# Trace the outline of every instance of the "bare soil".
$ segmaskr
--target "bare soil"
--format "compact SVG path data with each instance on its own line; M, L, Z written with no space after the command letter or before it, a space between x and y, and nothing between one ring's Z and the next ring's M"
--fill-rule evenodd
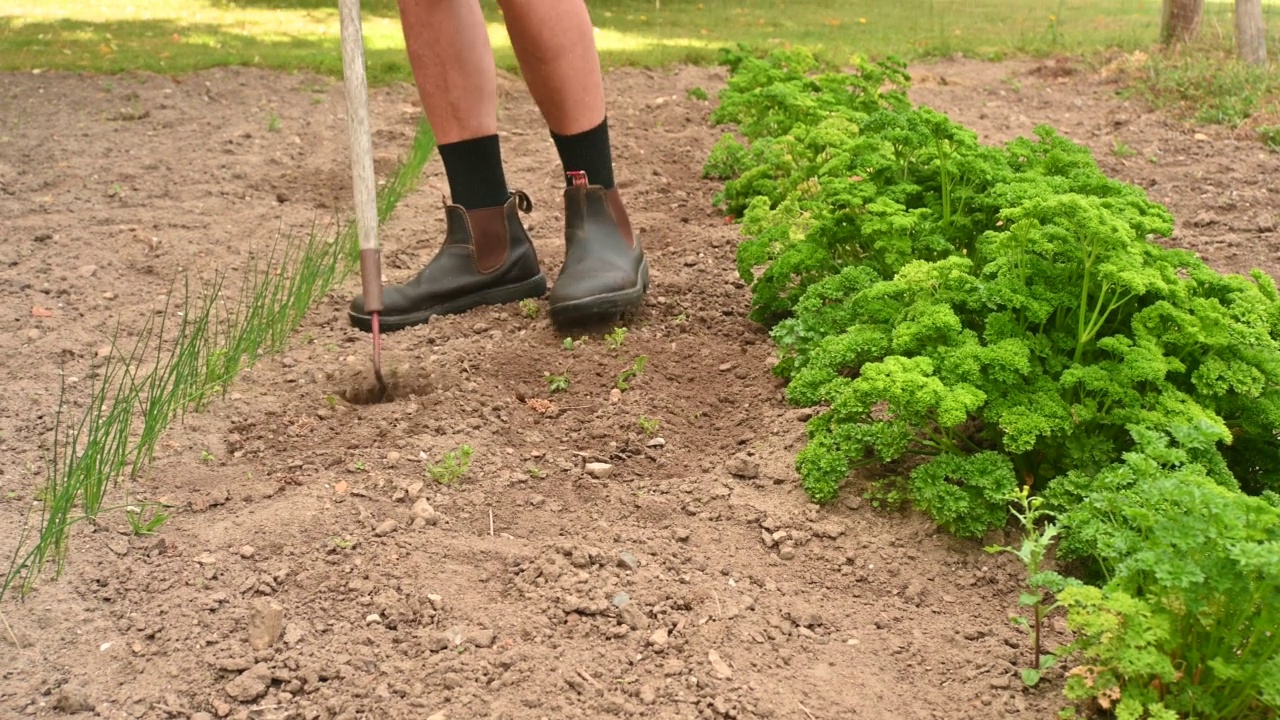
M353 278L312 312L289 349L243 375L228 399L173 426L135 495L174 504L174 515L157 536L132 538L120 513L76 527L67 572L0 610L11 631L0 626L0 717L205 718L626 718L1050 718L1060 704L1058 677L1027 691L1015 674L1029 654L1022 634L1010 625L1021 569L975 544L950 538L916 515L875 510L856 496L821 509L807 503L792 466L808 414L784 404L767 336L746 318L748 294L732 266L737 233L710 205L716 185L700 177L701 163L718 135L690 88L719 89L722 70L683 67L671 72L617 70L607 77L618 177L651 260L654 287L619 348L596 333L571 352L541 313L529 319L515 306L482 309L386 337L385 362L415 393L385 404L349 404L344 398L371 358L370 338L347 326L344 307L359 283ZM349 206L349 170L341 84L312 76L222 68L181 78L0 75L0 279L7 295L0 330L0 548L9 551L38 488L63 366L73 394L117 321L127 333L158 309L179 273L240 268L284 233L306 232ZM949 61L915 69L917 99L952 114L996 142L1047 122L1094 148L1109 173L1144 186L1180 218L1174 242L1199 250L1223 270L1276 269L1279 160L1254 143L1180 125L1116 97L1112 80L1061 64ZM559 165L544 125L519 81L504 77L501 118L509 181L535 199L529 223L550 278L561 262ZM439 192L425 186L404 202L382 235L388 279L408 277L436 251L443 227ZM372 93L377 169L384 176L409 145L420 112L413 88L400 86ZM425 469L465 444L474 450L468 472L452 484L433 481ZM619 374L643 354L648 362L624 393L612 393ZM550 395L545 375L568 374L569 390ZM443 187L442 166L433 158L423 179ZM1115 155L1117 141L1138 154Z

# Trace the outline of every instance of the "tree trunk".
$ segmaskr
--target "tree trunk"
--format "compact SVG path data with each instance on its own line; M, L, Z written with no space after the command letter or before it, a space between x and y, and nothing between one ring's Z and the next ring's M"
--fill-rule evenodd
M1204 0L1163 0L1161 35L1161 41L1166 44L1176 44L1189 42L1195 39L1200 29Z
M1235 15L1236 33L1239 57L1242 62L1257 65L1267 65L1267 49L1262 4L1262 0L1236 0Z

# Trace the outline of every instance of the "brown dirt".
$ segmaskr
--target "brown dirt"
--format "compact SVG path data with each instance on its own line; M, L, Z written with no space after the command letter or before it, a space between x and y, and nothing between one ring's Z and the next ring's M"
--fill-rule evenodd
M879 512L853 499L821 510L806 503L791 465L807 415L783 404L767 337L744 317L748 294L732 268L736 230L717 217L699 167L719 132L707 127L708 104L686 97L690 87L718 88L721 71L687 68L669 73L622 70L608 76L619 178L653 262L653 292L620 348L609 349L598 334L570 353L543 317L528 320L516 307L488 308L387 337L385 363L418 393L386 404L352 405L341 399L370 362L370 340L345 324L355 277L311 314L288 351L245 374L228 399L172 428L138 494L176 504L175 515L156 538L130 539L119 514L76 528L67 574L2 610L14 633L0 632L0 717L49 716L83 707L105 718L721 718L1048 718L1059 704L1057 680L1027 692L1014 675L1026 643L1006 619L1017 598L1019 567L937 532L917 515ZM84 372L116 320L136 329L182 269L239 268L283 231L305 231L347 204L349 176L340 84L307 76L224 68L184 78L0 75L0 221L6 306L0 351L8 391L0 402L0 547L9 548L34 494L55 408L59 360L72 378ZM1039 72L1036 65L950 62L919 69L918 98L953 113L994 141L1049 121L1097 150L1107 170L1148 187L1181 218L1178 239L1227 269L1273 265L1279 199L1267 182L1278 162L1253 144L1194 133L1117 99L1103 78ZM560 262L557 161L539 116L517 82L505 81L502 119L510 180L535 198L531 227L551 278ZM431 256L442 228L439 195L425 187L405 201L383 234L387 275L398 281ZM410 87L374 91L372 104L381 174L408 147L418 110ZM424 467L465 444L474 449L470 471L452 486L432 481ZM641 354L648 363L626 393L610 398L615 378ZM569 375L569 391L549 397L545 373ZM1115 137L1140 152L1127 160L1109 154ZM641 417L659 419L658 440L641 432ZM613 465L604 478L584 471L594 461ZM281 118L278 132L267 132L269 107ZM425 179L444 184L435 158Z

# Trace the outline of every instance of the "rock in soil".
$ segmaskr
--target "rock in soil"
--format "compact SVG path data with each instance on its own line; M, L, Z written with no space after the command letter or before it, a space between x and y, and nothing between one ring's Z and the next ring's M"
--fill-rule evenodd
M593 462L585 464L585 472L594 479L603 479L608 477L613 471L613 465L606 463Z
M717 678L723 680L728 680L732 678L733 672L729 665L725 662L716 650L710 650L708 653L708 660L712 668L712 675Z
M254 600L252 607L248 630L249 643L252 648L259 651L269 648L280 638L284 625L284 608L275 600L268 597L261 597Z
M240 702L250 702L263 696L267 693L273 677L269 666L265 663L258 663L225 685L225 691L232 698Z

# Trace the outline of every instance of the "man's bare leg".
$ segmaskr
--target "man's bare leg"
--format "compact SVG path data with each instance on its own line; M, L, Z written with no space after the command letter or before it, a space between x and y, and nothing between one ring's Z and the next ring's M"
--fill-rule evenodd
M584 0L499 0L513 48L528 86L549 127L566 174L565 209L566 260L549 298L552 318L557 324L608 319L638 306L648 286L648 272L643 250L633 231L615 182L601 68L591 20Z
M497 127L496 70L482 11L476 0L398 0L408 55L427 119L432 128L449 183L451 204L446 208L447 229L443 244L433 259L407 284L385 288L381 327L390 331L427 322L432 315L462 312L480 305L506 303L543 295L548 287L531 241L517 214L531 208L526 195L509 191L505 177ZM356 297L349 310L350 319L358 328L371 325L361 297Z

